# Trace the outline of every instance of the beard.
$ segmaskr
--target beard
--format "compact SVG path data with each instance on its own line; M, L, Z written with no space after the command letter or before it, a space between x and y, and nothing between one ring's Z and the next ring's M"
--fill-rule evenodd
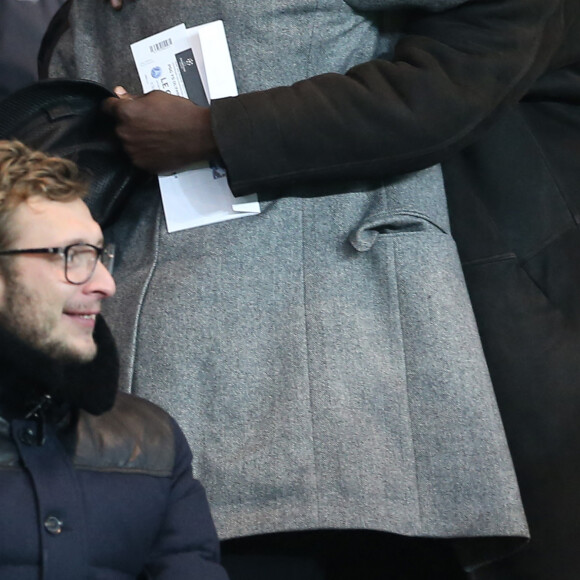
M42 295L42 289L36 293L30 291L21 285L11 271L5 278L4 306L0 311L0 323L9 331L33 348L60 362L81 363L90 362L95 358L97 350L96 345L92 351L83 352L73 348L63 340L53 336L53 332L60 322L61 313L47 308Z

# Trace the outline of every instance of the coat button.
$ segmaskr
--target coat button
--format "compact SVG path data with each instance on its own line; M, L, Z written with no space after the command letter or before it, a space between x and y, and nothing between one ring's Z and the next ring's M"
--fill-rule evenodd
M36 434L35 430L29 427L25 427L20 430L19 437L20 441L25 445L30 446L34 446L36 443Z
M44 526L47 531L51 534L56 535L60 534L62 532L63 522L58 519L57 517L53 516L48 516L44 522Z

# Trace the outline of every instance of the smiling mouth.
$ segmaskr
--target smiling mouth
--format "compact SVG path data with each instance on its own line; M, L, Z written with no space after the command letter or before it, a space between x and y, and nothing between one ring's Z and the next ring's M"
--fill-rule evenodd
M71 312L67 312L65 311L64 313L70 316L76 316L84 318L92 318L92 319L96 318L97 313L91 313Z
M68 312L64 312L65 315L73 319L80 321L94 324L96 320L97 313L82 313Z

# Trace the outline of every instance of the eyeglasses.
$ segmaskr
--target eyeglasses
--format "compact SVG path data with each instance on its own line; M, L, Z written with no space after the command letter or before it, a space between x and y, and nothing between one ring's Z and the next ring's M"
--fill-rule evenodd
M76 243L63 247L27 249L19 249L0 251L0 255L39 254L58 254L64 259L64 272L66 280L71 284L80 285L85 283L93 276L97 262L99 259L112 275L114 260L114 244L108 244L103 248L98 247L87 243Z

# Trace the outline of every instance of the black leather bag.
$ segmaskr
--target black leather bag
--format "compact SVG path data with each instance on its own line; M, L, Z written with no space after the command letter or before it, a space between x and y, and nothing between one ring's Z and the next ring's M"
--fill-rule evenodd
M96 83L80 80L55 79L38 82L14 93L0 103L0 139L18 139L30 147L69 159L77 163L90 181L90 194L87 201L95 218L104 227L113 220L130 193L151 177L135 167L123 150L120 140L116 136L112 119L100 110L103 100L114 95L110 90Z

